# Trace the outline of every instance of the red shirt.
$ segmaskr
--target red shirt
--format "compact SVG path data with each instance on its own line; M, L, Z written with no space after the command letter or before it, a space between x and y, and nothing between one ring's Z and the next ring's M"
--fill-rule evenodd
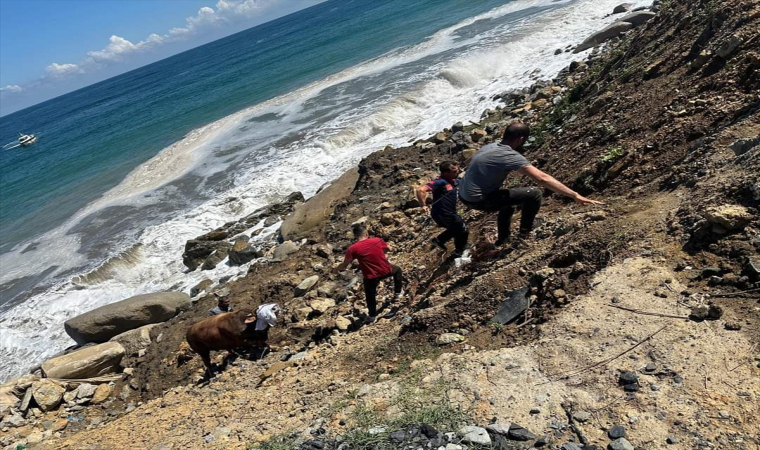
M351 245L346 252L346 261L358 260L362 272L365 279L374 279L386 275L393 270L385 255L384 251L389 248L385 242L379 238L375 237L362 240Z

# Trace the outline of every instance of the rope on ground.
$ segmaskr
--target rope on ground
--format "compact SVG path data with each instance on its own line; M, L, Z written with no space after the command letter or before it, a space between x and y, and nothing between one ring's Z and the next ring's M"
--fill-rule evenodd
M760 288L754 288L748 290L729 293L718 293L712 294L713 297L726 298L755 292L760 291Z
M607 306L627 311L638 314L645 315L660 317L668 318L681 319L688 319L688 316L681 316L665 314L645 311L620 306L611 304L607 305Z
M668 325L664 326L626 350L614 356L597 362L589 366L579 369L567 372L563 374L558 374L553 377L551 377L549 381L538 384L541 385L564 379L586 372L597 367L606 365L632 351L644 343L652 339L656 335L667 328Z

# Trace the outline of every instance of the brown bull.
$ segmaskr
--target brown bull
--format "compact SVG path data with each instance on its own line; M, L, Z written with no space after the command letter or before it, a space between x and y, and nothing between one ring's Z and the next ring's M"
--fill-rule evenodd
M192 325L187 331L186 338L188 343L193 350L200 355L206 368L206 376L210 377L212 373L210 355L211 350L232 350L239 347L252 345L246 338L251 336L247 332L248 324L256 322L256 316L252 310L242 309L238 311L220 314L202 320Z

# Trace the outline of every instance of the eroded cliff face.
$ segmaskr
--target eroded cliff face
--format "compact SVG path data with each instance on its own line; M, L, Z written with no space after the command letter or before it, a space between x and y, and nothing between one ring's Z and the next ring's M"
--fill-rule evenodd
M442 432L457 432L460 425L519 424L536 434L526 442L489 435L504 448L528 448L546 435L552 449L568 441L603 447L611 443L610 428L624 425L628 442L639 448L753 448L760 444L753 418L760 414L757 350L760 339L760 156L758 152L760 93L760 5L757 1L663 2L655 16L583 62L575 63L551 80L501 95L502 107L485 112L481 123L454 126L404 148L387 148L364 159L348 188L332 199L302 205L333 210L320 222L311 217L305 239L258 249L272 257L276 246L285 244L293 253L255 263L245 278L226 284L234 308L253 307L264 302L279 302L288 311L270 335L276 351L259 360L233 359L210 385L196 385L203 364L187 352L183 335L214 303L212 296L201 297L190 310L151 330L154 341L143 355L126 359L134 375L116 384L112 400L77 412L61 435L42 443L51 448L244 448L255 442L290 442L289 433L307 448L317 440L325 448L407 448L424 447L439 436L413 441L413 433L391 439L391 433L428 420ZM493 251L487 241L495 232L495 215L461 208L471 233L472 263L459 268L451 256L430 248L429 240L440 231L417 205L412 189L435 176L437 163L450 158L464 165L484 145L498 139L505 125L517 118L530 124L534 133L525 155L533 164L585 195L606 202L603 208L584 206L547 194L530 248ZM405 270L407 297L399 304L386 306L396 314L369 326L359 326L365 309L360 279L330 273L349 243L350 224L363 220L392 247L390 260ZM490 322L511 291L527 286L530 307L506 326ZM39 429L32 423L3 431L9 444ZM296 285L316 274L319 281L301 296L294 296ZM701 321L700 308L720 306L721 318ZM442 444L473 446L454 433ZM444 332L460 335L452 344L439 345ZM619 381L624 371L635 373L635 384ZM381 299L391 301L390 288L381 289ZM530 183L513 175L510 186ZM297 222L287 229L300 238Z

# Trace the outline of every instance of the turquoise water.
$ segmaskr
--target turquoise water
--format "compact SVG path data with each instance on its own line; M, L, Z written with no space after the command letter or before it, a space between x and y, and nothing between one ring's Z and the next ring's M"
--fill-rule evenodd
M483 110L494 106L493 94L553 76L573 59L572 53L555 54L555 50L576 43L614 19L606 17L619 0L515 0L341 1L332 0L4 117L0 118L0 143L11 142L19 132L39 134L37 145L0 152L0 382L73 343L64 332L62 322L80 313L137 294L167 290L186 291L203 279L235 279L246 274L247 266L229 266L222 261L214 270L187 272L180 259L186 241L298 190L308 197L370 153L389 144L399 146L431 134L458 121L477 120ZM277 229L277 224L267 227L253 239L254 245L265 246ZM247 234L265 226L257 223Z

